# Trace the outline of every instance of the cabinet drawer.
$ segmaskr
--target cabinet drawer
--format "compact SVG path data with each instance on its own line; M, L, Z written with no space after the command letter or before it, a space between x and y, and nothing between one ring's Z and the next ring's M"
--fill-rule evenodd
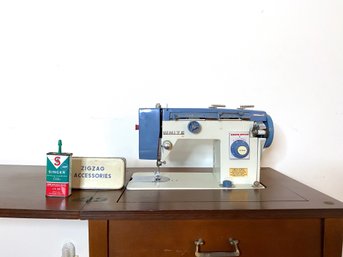
M241 220L111 220L109 223L109 257L127 257L131 256L140 257L171 257L182 256L187 257L195 256L195 246L194 241L201 238L205 243L200 248L200 252L230 252L234 251L234 247L229 244L229 237L239 241L238 246L241 257L320 257L322 248L321 219L263 219L245 220Z

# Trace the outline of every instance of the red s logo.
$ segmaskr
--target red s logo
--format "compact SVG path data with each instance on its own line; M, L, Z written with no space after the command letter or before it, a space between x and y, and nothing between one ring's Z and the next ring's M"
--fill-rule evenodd
M55 166L59 166L61 164L60 160L60 156L56 156L54 159L55 162L54 163Z

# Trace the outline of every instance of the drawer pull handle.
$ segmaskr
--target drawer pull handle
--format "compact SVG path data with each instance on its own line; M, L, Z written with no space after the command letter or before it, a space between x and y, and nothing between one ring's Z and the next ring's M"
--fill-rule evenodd
M238 240L235 240L231 238L229 238L229 243L233 246L235 250L232 252L200 252L200 245L202 245L204 244L204 240L203 239L199 239L194 242L196 246L195 255L197 257L225 257L236 256L240 256L240 252L238 248Z

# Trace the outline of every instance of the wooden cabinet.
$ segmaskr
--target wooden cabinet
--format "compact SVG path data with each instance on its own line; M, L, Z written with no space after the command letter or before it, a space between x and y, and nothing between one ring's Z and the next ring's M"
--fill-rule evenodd
M242 257L318 257L342 257L343 218L330 218L326 219L312 218L306 219L302 218L298 219L289 218L285 219L261 219L206 219L194 220L190 219L172 220L151 220L147 219L141 220L122 219L106 220L89 220L90 248L90 257L118 257L141 256L157 257L195 256L195 247L194 240L203 239L205 243L200 248L200 252L234 252L234 247L229 244L229 237L238 241L238 248Z
M171 257L182 256L186 257L195 256L195 241L202 238L205 243L200 246L200 252L234 252L234 246L229 243L230 238L238 241L239 256L246 257L341 257L343 230L343 207L342 203L285 176L271 169L261 169L262 180L267 189L259 190L227 190L149 191L123 191L119 199L114 197L110 192L103 191L97 192L96 197L104 201L100 202L92 202L84 208L83 215L90 218L89 224L90 234L96 240L90 240L91 253L90 257ZM103 255L98 254L106 249Z
M195 246L194 241L198 239L203 239L205 244L200 247L200 251L209 252L234 252L233 246L229 244L229 238L238 240L239 256L246 257L287 257L291 256L308 257L321 257L321 232L322 228L320 219L289 219L285 220L281 219L267 219L257 220L249 219L247 220L241 219L235 220L147 220L143 221L135 220L113 220L109 221L109 257L127 257L131 256L150 257L177 257L181 256L188 257L195 256Z
M238 240L239 257L342 257L343 225L343 203L302 184L274 170L267 168L261 169L261 181L267 188L259 190L176 190L148 191L106 190L74 190L69 198L45 198L45 168L41 166L17 166L5 165L0 167L0 217L23 218L75 219L88 220L90 257L158 257L195 256L195 240L203 239L205 243L200 246L199 252L234 252L234 246L229 243L229 239ZM130 178L132 171L145 171L145 169L128 169L126 178ZM181 170L172 169L167 172ZM187 169L182 171L193 172Z

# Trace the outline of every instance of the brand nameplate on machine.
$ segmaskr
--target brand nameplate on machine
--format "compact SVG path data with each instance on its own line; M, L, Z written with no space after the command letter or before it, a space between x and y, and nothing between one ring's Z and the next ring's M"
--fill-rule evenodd
M181 135L185 135L185 131L181 131L177 130L175 131L163 131L163 135L173 135L177 136Z

